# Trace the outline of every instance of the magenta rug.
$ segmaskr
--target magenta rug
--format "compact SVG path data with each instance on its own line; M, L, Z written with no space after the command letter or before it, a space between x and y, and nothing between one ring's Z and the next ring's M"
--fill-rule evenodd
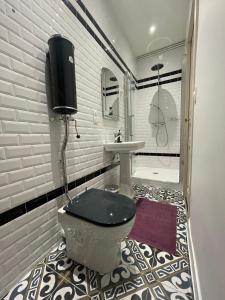
M129 237L138 241L168 252L174 254L175 254L176 250L176 215L177 213L176 206L148 200L143 198L140 198L137 203L136 208L136 218L134 226L130 232Z

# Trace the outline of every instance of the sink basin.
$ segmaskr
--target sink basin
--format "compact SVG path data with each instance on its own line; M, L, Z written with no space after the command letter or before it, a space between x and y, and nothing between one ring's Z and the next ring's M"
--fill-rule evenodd
M120 156L120 193L129 197L132 198L134 193L132 188L131 175L131 167L130 156L130 152L140 149L144 147L145 143L144 141L130 141L132 142L112 143L104 144L105 151L118 152Z
M144 141L133 141L129 142L113 143L111 143L104 144L105 151L122 152L131 152L140 149L144 147L145 143Z

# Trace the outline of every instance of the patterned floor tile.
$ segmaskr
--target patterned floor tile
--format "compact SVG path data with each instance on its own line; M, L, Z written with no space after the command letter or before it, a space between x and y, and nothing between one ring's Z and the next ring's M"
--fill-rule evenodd
M181 256L179 252L176 252L178 253L174 255L169 253L150 246L143 243L135 242L137 243L141 253L142 253L146 261L148 262L149 266L150 269L154 270L154 269L173 261L177 260L177 258Z
M30 299L28 300L37 299L45 299L45 300L49 299L52 293L57 286L63 279L62 277L47 266L43 264L42 266L38 266L25 276L23 280L18 283L9 293L5 298L10 300L17 299Z
M77 288L73 284L66 280L64 280L59 283L59 284L54 290L51 295L49 299L50 300L77 300L75 299L84 300L88 300L89 298L86 294Z
M167 292L179 291L179 293L185 294L188 299L193 299L193 294L191 277L189 269L187 267L187 269L177 273L166 278L166 280L162 280L161 282L164 288Z
M153 293L150 288L146 287L145 288L135 292L135 293L132 294L124 297L125 298L121 298L121 300L158 300L154 297Z
M167 291L161 283L157 282L156 284L150 287L151 290L154 297L156 297L153 299L160 300L190 300L193 298L189 298L188 295L185 294L177 290L167 288Z
M135 259L135 258L132 254L131 249L130 249L127 241L123 241L122 243L121 250L121 262L119 266L110 273L102 275L99 275L100 285L101 289L103 289L110 285L114 285L119 283L121 281L126 280L133 277L140 273L138 266L138 264Z
M145 285L145 282L142 276L136 276L122 283L120 281L119 284L113 286L105 290L103 294L104 296L104 300L111 300L117 298L126 297L128 294L133 293Z
M13 288L5 298L8 300L27 299L32 300L38 299L53 300L71 300L75 299L88 300L110 300L114 299L121 300L162 300L192 300L193 298L187 239L187 220L184 199L181 192L170 189L158 188L145 185L141 186L135 185L136 198L143 197L155 201L166 202L177 206L177 251L175 255L166 252L128 238L121 244L121 264L110 273L101 275L94 271L73 261L67 257L66 250L66 243L62 241L43 259Z

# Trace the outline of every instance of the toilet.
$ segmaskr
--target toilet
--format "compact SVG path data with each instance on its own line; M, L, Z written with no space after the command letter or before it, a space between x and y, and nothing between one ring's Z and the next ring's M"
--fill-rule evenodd
M133 226L135 219L135 214L136 210L134 202L126 196L96 189L90 189L74 199L67 205L59 209L58 212L59 221L64 229L67 248L67 255L68 257L85 266L102 274L110 272L120 264L121 258L121 254L120 250L122 241L127 237Z

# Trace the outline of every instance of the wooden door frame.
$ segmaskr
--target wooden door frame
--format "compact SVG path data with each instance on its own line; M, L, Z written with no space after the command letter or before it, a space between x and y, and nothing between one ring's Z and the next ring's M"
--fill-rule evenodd
M180 154L180 181L182 185L188 213L189 216L191 185L192 150L193 130L194 114L194 106L196 94L195 83L195 67L197 47L197 40L198 8L199 0L192 0L190 7L189 18L188 18L185 48L184 64L182 66L182 85L181 108L181 117Z

